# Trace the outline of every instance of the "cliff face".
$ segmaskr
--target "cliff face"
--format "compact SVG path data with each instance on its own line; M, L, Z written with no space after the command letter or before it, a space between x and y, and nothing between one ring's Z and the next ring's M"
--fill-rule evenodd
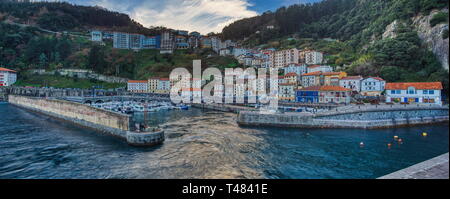
M445 30L448 30L448 23L442 24L444 23L438 24L433 27L430 26L430 21L435 14L441 12L448 12L448 8L443 10L436 10L432 11L429 15L424 15L420 14L412 18L413 24L416 29L418 33L419 38L423 41L423 45L432 51L437 57L441 63L444 68L448 71L449 69L448 59L449 55L449 38L443 39L442 35Z

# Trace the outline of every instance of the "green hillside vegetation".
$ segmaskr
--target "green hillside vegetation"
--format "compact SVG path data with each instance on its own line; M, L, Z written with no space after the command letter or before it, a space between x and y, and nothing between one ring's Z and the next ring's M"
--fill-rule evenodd
M71 78L57 75L36 75L24 73L20 75L23 76L17 81L15 85L18 86L44 87L63 88L74 88L89 89L100 86L102 88L106 89L121 88L125 88L127 84L121 83L109 83L100 81L84 79L75 78Z
M280 8L274 12L267 12L259 16L237 21L224 28L222 36L226 39L234 39L243 40L243 44L250 47L258 46L263 47L288 48L296 47L301 48L309 47L309 48L325 52L328 64L338 67L352 75L380 76L391 82L407 81L443 81L446 94L449 88L448 83L448 71L443 69L433 53L421 46L420 40L413 28L411 18L420 13L427 14L434 9L448 8L448 0L385 0L381 1L359 0L325 0L320 3L288 6ZM383 39L382 36L387 26L397 19L402 26L397 29L397 37ZM430 23L433 26L442 23L448 23L448 13L441 12L434 15ZM442 38L448 38L448 29L443 33ZM268 30L266 25L275 25L275 29ZM331 38L326 41L322 38Z
M219 57L215 53L208 49L190 50L176 50L174 54L161 55L158 50L142 50L137 52L129 50L112 49L112 42L106 42L106 45L101 45L90 41L83 37L76 37L68 35L56 35L40 32L37 28L29 27L22 27L0 22L0 65L9 68L22 72L32 69L41 69L52 70L64 68L70 68L89 69L101 74L116 76L132 79L146 79L150 77L168 77L170 73L174 68L181 67L192 69L192 59L201 59L203 62L202 67L205 69L210 66L225 68L226 67L235 67L240 66L235 58L227 57ZM26 79L21 78L28 78L21 73L19 77L23 84L27 83L35 83L32 78ZM65 85L65 83L58 83L53 86Z

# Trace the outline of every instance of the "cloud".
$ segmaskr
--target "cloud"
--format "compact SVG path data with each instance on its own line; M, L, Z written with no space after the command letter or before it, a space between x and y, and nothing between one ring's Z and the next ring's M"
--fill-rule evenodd
M198 31L204 34L211 32L221 32L223 27L237 20L244 18L256 16L258 13L248 9L252 5L246 0L132 0L128 1L120 0L87 0L81 4L98 5L111 10L127 13L132 18L145 26L163 26L171 28L193 31ZM80 0L72 0L73 3L81 3Z

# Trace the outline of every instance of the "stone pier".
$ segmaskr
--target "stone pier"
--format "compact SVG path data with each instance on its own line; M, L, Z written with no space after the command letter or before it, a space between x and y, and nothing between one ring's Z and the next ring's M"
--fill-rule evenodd
M449 179L449 153L447 153L442 155L420 163L412 166L390 174L383 176L377 179Z
M164 130L158 130L150 132L137 133L132 131L131 126L131 119L129 115L122 114L93 107L78 103L61 100L39 98L35 97L29 97L9 95L9 103L22 108L36 112L48 115L52 117L72 123L114 136L125 140L128 144L138 146L150 146L164 142Z

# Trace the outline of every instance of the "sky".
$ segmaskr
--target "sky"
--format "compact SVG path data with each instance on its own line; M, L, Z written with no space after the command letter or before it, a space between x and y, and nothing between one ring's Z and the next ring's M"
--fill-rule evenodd
M203 34L211 32L221 32L223 27L237 20L255 16L269 10L275 10L282 6L286 6L298 3L306 3L317 2L321 0L63 0L72 3L82 5L100 6L112 10L128 14L133 19L147 27L156 26L164 26L169 28L192 31L197 31Z

